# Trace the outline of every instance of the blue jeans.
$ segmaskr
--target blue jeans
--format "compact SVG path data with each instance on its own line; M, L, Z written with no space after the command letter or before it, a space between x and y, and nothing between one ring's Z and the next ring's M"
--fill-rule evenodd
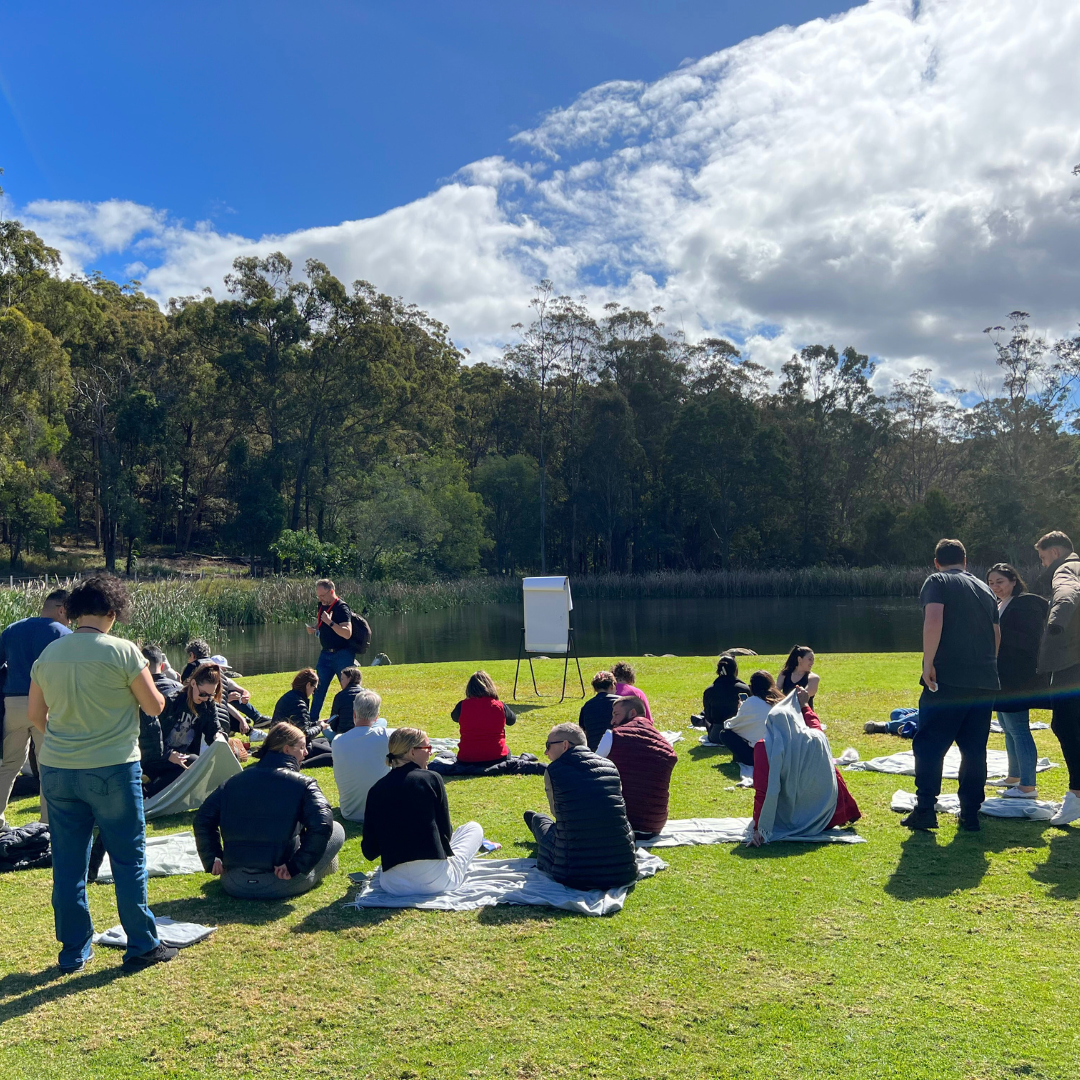
M906 738L912 738L918 726L919 712L917 708L901 707L891 710L890 719L886 725L887 733Z
M125 960L149 952L159 945L154 916L147 906L147 878L145 848L145 825L140 762L134 762L93 769L71 769L40 766L41 788L49 803L53 869L53 902L56 936L61 945L59 959L60 967L73 967L90 955L93 927L86 896L86 881L94 824L98 827L112 867L118 912L128 940Z
M317 662L316 669L319 679L319 684L313 695L309 713L312 721L318 720L326 696L329 691L332 679L339 676L342 670L355 664L354 654L346 649L341 649L332 652L323 648Z
M1020 786L1028 787L1036 785L1037 748L1030 730L1028 710L1009 712L998 710L997 715L1004 732L1008 759L1009 777L1019 777Z

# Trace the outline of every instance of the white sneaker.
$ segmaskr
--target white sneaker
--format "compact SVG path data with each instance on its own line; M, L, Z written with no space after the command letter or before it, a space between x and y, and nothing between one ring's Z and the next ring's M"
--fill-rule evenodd
M1080 799L1070 791L1066 793L1060 810L1048 822L1055 825L1067 824L1080 819Z
M1006 778L993 778L987 780L986 785L992 787L999 787L1006 788L1015 786L1019 781Z
M1038 798L1037 790L1027 791L1022 791L1019 786L1014 786L1002 791L1000 797L1009 798L1035 800Z

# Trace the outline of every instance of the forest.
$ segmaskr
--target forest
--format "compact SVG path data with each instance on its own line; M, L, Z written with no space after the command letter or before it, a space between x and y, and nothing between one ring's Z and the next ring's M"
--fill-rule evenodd
M943 396L929 367L877 393L869 354L824 343L804 347L775 374L747 360L725 339L691 341L663 324L663 313L609 305L595 318L585 297L560 296L544 281L497 363L472 363L452 343L450 328L363 280L347 286L314 260L297 269L282 254L237 259L224 282L227 300L204 294L171 299L164 311L133 282L63 274L59 254L16 220L0 221L0 540L11 571L80 549L95 550L108 569L129 570L149 554L195 552L242 557L255 565L299 573L332 572L369 580L436 580L478 571L603 573L926 564L940 535L963 537L974 560L1031 562L1030 545L1043 530L1080 527L1080 478L1073 392L1080 370L1080 339L1044 342L1019 310L987 331L987 386Z

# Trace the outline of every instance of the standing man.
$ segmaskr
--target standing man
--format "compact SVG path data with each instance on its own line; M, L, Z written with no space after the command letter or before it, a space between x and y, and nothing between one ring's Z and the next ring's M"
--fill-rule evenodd
M46 646L55 640L71 633L65 603L69 595L66 590L57 589L47 595L39 617L29 617L10 624L0 635L0 665L7 661L8 669L3 688L5 710L3 728L3 751L0 771L0 829L4 828L6 808L16 778L26 761L29 747L32 740L36 757L39 761L43 735L30 721L27 708L31 668ZM49 815L43 794L40 800L40 820L47 824Z
M344 669L354 664L354 653L350 645L352 633L352 614L349 607L337 596L333 580L321 579L315 583L318 606L316 624L307 626L308 635L318 634L322 648L316 666L319 680L310 705L310 717L313 722L318 720L325 697L330 687L332 677L339 676Z
M961 753L959 774L960 828L967 831L979 831L978 815L985 796L987 743L995 694L999 687L996 659L1000 636L996 598L985 583L966 571L966 550L959 540L941 539L935 548L935 571L924 582L920 598L924 611L922 672L918 730L913 739L917 797L916 809L900 822L910 829L923 830L937 828L935 805L940 792L945 753L955 741Z
M1069 773L1069 789L1058 813L1050 821L1057 826L1080 819L1080 621L1076 611L1080 603L1080 556L1074 551L1071 539L1064 532L1056 531L1044 535L1035 546L1045 570L1043 577L1051 580L1049 615L1039 654L1038 671L1051 675L1052 730L1059 740Z

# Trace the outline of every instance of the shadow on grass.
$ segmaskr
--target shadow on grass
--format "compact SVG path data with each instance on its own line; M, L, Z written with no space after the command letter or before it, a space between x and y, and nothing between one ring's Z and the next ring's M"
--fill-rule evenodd
M0 993L7 995L18 994L22 995L0 1003L0 1025L36 1010L41 1007L82 992L97 990L110 984L117 979L128 977L128 973L119 964L109 967L102 967L95 971L87 970L76 976L62 976L56 966L34 974L11 973L0 980Z
M577 919L588 918L579 913L538 905L500 904L482 908L478 910L477 921L485 925L507 925L526 922L547 922L568 919Z
M153 905L154 915L182 922L194 922L206 924L243 924L262 925L278 921L289 915L295 909L288 900L243 900L229 896L218 881L207 881L201 886L204 896L161 901L156 901Z
M1063 827L1068 835L1060 835L1052 837L1049 842L1049 854L1046 860L1029 873L1032 879L1052 886L1048 893L1051 898L1073 900L1080 898L1080 853L1077 848L1080 829Z
M756 848L748 845L741 841L733 846L730 852L732 856L749 860L770 860L783 859L810 854L825 846L831 846L833 842L829 841L816 842L788 841L779 840Z
M301 921L291 928L291 934L309 934L350 929L372 927L389 920L408 909L398 908L348 908L344 906L356 888L351 886L345 895L335 898L321 908L307 914Z
M1025 842L1029 847L1046 846L1040 834L1045 825L1040 822L1027 822L1011 819L989 822L983 817L983 829L977 833L969 833L958 830L947 843L940 843L938 834L930 832L915 831L902 842L900 859L885 888L885 892L898 900L907 901L922 898L942 898L957 892L975 888L979 885L990 866L988 854L1004 851Z

